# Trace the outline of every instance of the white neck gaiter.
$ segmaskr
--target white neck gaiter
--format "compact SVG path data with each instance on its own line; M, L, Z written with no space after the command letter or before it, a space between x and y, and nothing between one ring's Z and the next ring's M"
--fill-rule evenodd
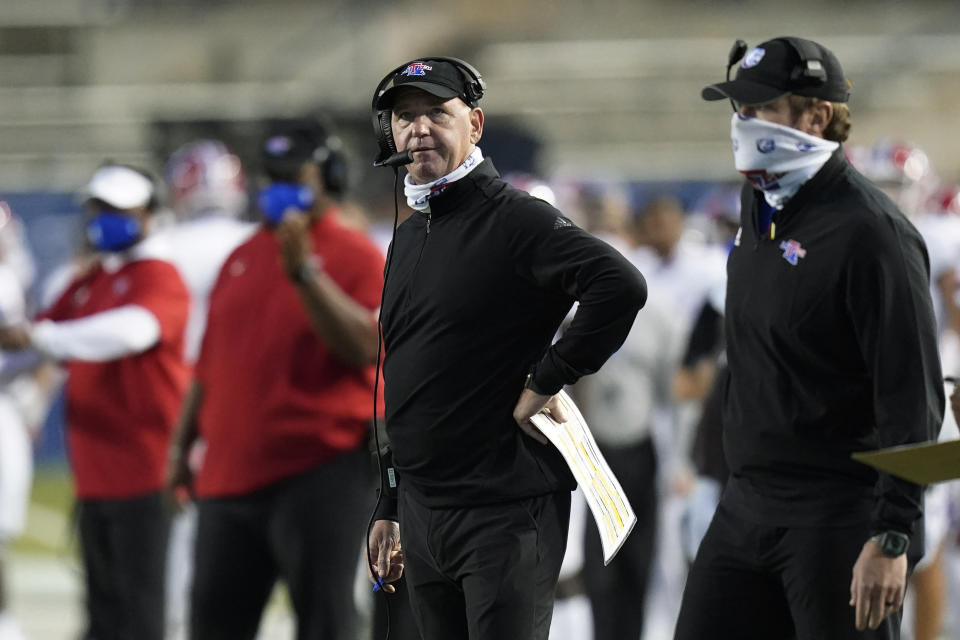
M417 211L429 212L429 199L444 191L449 185L465 176L483 161L483 156L479 147L475 147L469 156L458 166L448 174L432 182L424 184L417 184L413 182L409 172L404 178L404 193L407 199L408 206Z
M819 171L838 147L839 143L813 136L789 127L739 115L734 113L731 123L731 134L736 169L745 175L755 188L763 191L766 200L773 208L780 209L796 193L803 184Z

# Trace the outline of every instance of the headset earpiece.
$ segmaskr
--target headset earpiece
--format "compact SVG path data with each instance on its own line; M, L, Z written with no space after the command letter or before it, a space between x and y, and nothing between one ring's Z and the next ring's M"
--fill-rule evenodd
M737 39L732 46L728 54L728 61L726 71L726 80L730 82L730 72L737 62L743 58L749 48L745 40Z
M381 154L385 157L397 152L396 144L393 138L391 116L391 111L387 110L380 110L377 114L379 125Z
M736 65L738 61L742 59L748 50L748 44L743 40L737 39L732 46L728 54L728 61L726 69L726 81L729 82L731 69ZM738 112L738 108L734 100L730 99L729 102L734 112Z
M346 192L348 184L348 176L346 159L342 149L342 141L336 136L330 136L325 139L323 146L317 148L314 153L314 160L319 167L324 190L335 196L341 196Z
M465 61L457 58L435 56L427 59L449 62L454 65L466 80L465 91L466 102L472 107L476 107L478 102L484 95L486 88L486 84L478 70Z
M796 80L803 78L811 85L820 85L825 83L827 79L826 71L823 66L821 53L811 42L790 37L786 37L782 39L791 46L800 58L800 63L791 74L791 79Z

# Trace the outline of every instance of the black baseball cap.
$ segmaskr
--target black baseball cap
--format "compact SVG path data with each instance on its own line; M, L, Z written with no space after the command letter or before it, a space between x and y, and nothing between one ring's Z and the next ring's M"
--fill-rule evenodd
M476 107L478 98L471 98L468 88L470 81L454 63L448 61L425 58L410 62L393 75L391 79L383 85L375 102L376 109L391 109L396 96L396 90L401 87L413 87L427 92L435 96L446 99L459 97L471 107Z
M302 166L308 162L322 162L328 153L327 144L329 135L325 127L315 119L305 118L275 123L268 131L261 148L261 163L266 174L273 180L286 181L295 180Z
M747 51L741 60L734 80L709 85L701 91L703 100L715 100L730 99L737 103L749 105L763 104L790 94L819 98L833 102L847 102L849 95L848 85L839 61L829 49L813 41L795 37L779 37L765 42Z

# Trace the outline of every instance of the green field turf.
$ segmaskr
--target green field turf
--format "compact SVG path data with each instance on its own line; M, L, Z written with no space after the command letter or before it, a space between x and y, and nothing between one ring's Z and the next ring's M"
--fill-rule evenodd
M72 483L69 470L66 466L39 466L35 471L31 495L30 508L24 533L13 545L14 550L25 552L56 555L66 553L71 544L70 519L74 499Z

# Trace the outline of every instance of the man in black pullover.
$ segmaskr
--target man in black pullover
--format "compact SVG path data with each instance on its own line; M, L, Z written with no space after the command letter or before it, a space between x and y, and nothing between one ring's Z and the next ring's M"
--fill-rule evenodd
M433 58L403 64L384 79L374 97L375 115L389 124L384 153L412 150L404 192L415 213L399 227L390 249L382 307L386 424L399 481L399 504L385 495L370 537L371 571L389 584L405 569L413 611L424 640L531 640L547 638L555 586L566 543L571 489L576 485L560 454L528 420L543 409L563 419L556 396L563 386L597 370L622 343L647 295L643 276L614 249L573 225L552 206L506 184L477 146L483 130L483 111L476 106L484 87L478 73L460 60ZM575 300L581 305L564 336L551 346L551 340Z
M750 179L742 192L741 227L728 262L726 329L729 376L724 395L724 445L732 474L688 578L675 636L679 640L714 638L798 639L897 638L907 572L922 552L922 488L851 461L852 452L930 440L940 427L944 402L933 312L928 290L928 257L921 237L894 204L846 162L840 145L849 131L848 86L837 58L822 45L798 38L777 38L745 52L736 79L704 88L705 100L729 98L735 104L732 132L736 168Z

